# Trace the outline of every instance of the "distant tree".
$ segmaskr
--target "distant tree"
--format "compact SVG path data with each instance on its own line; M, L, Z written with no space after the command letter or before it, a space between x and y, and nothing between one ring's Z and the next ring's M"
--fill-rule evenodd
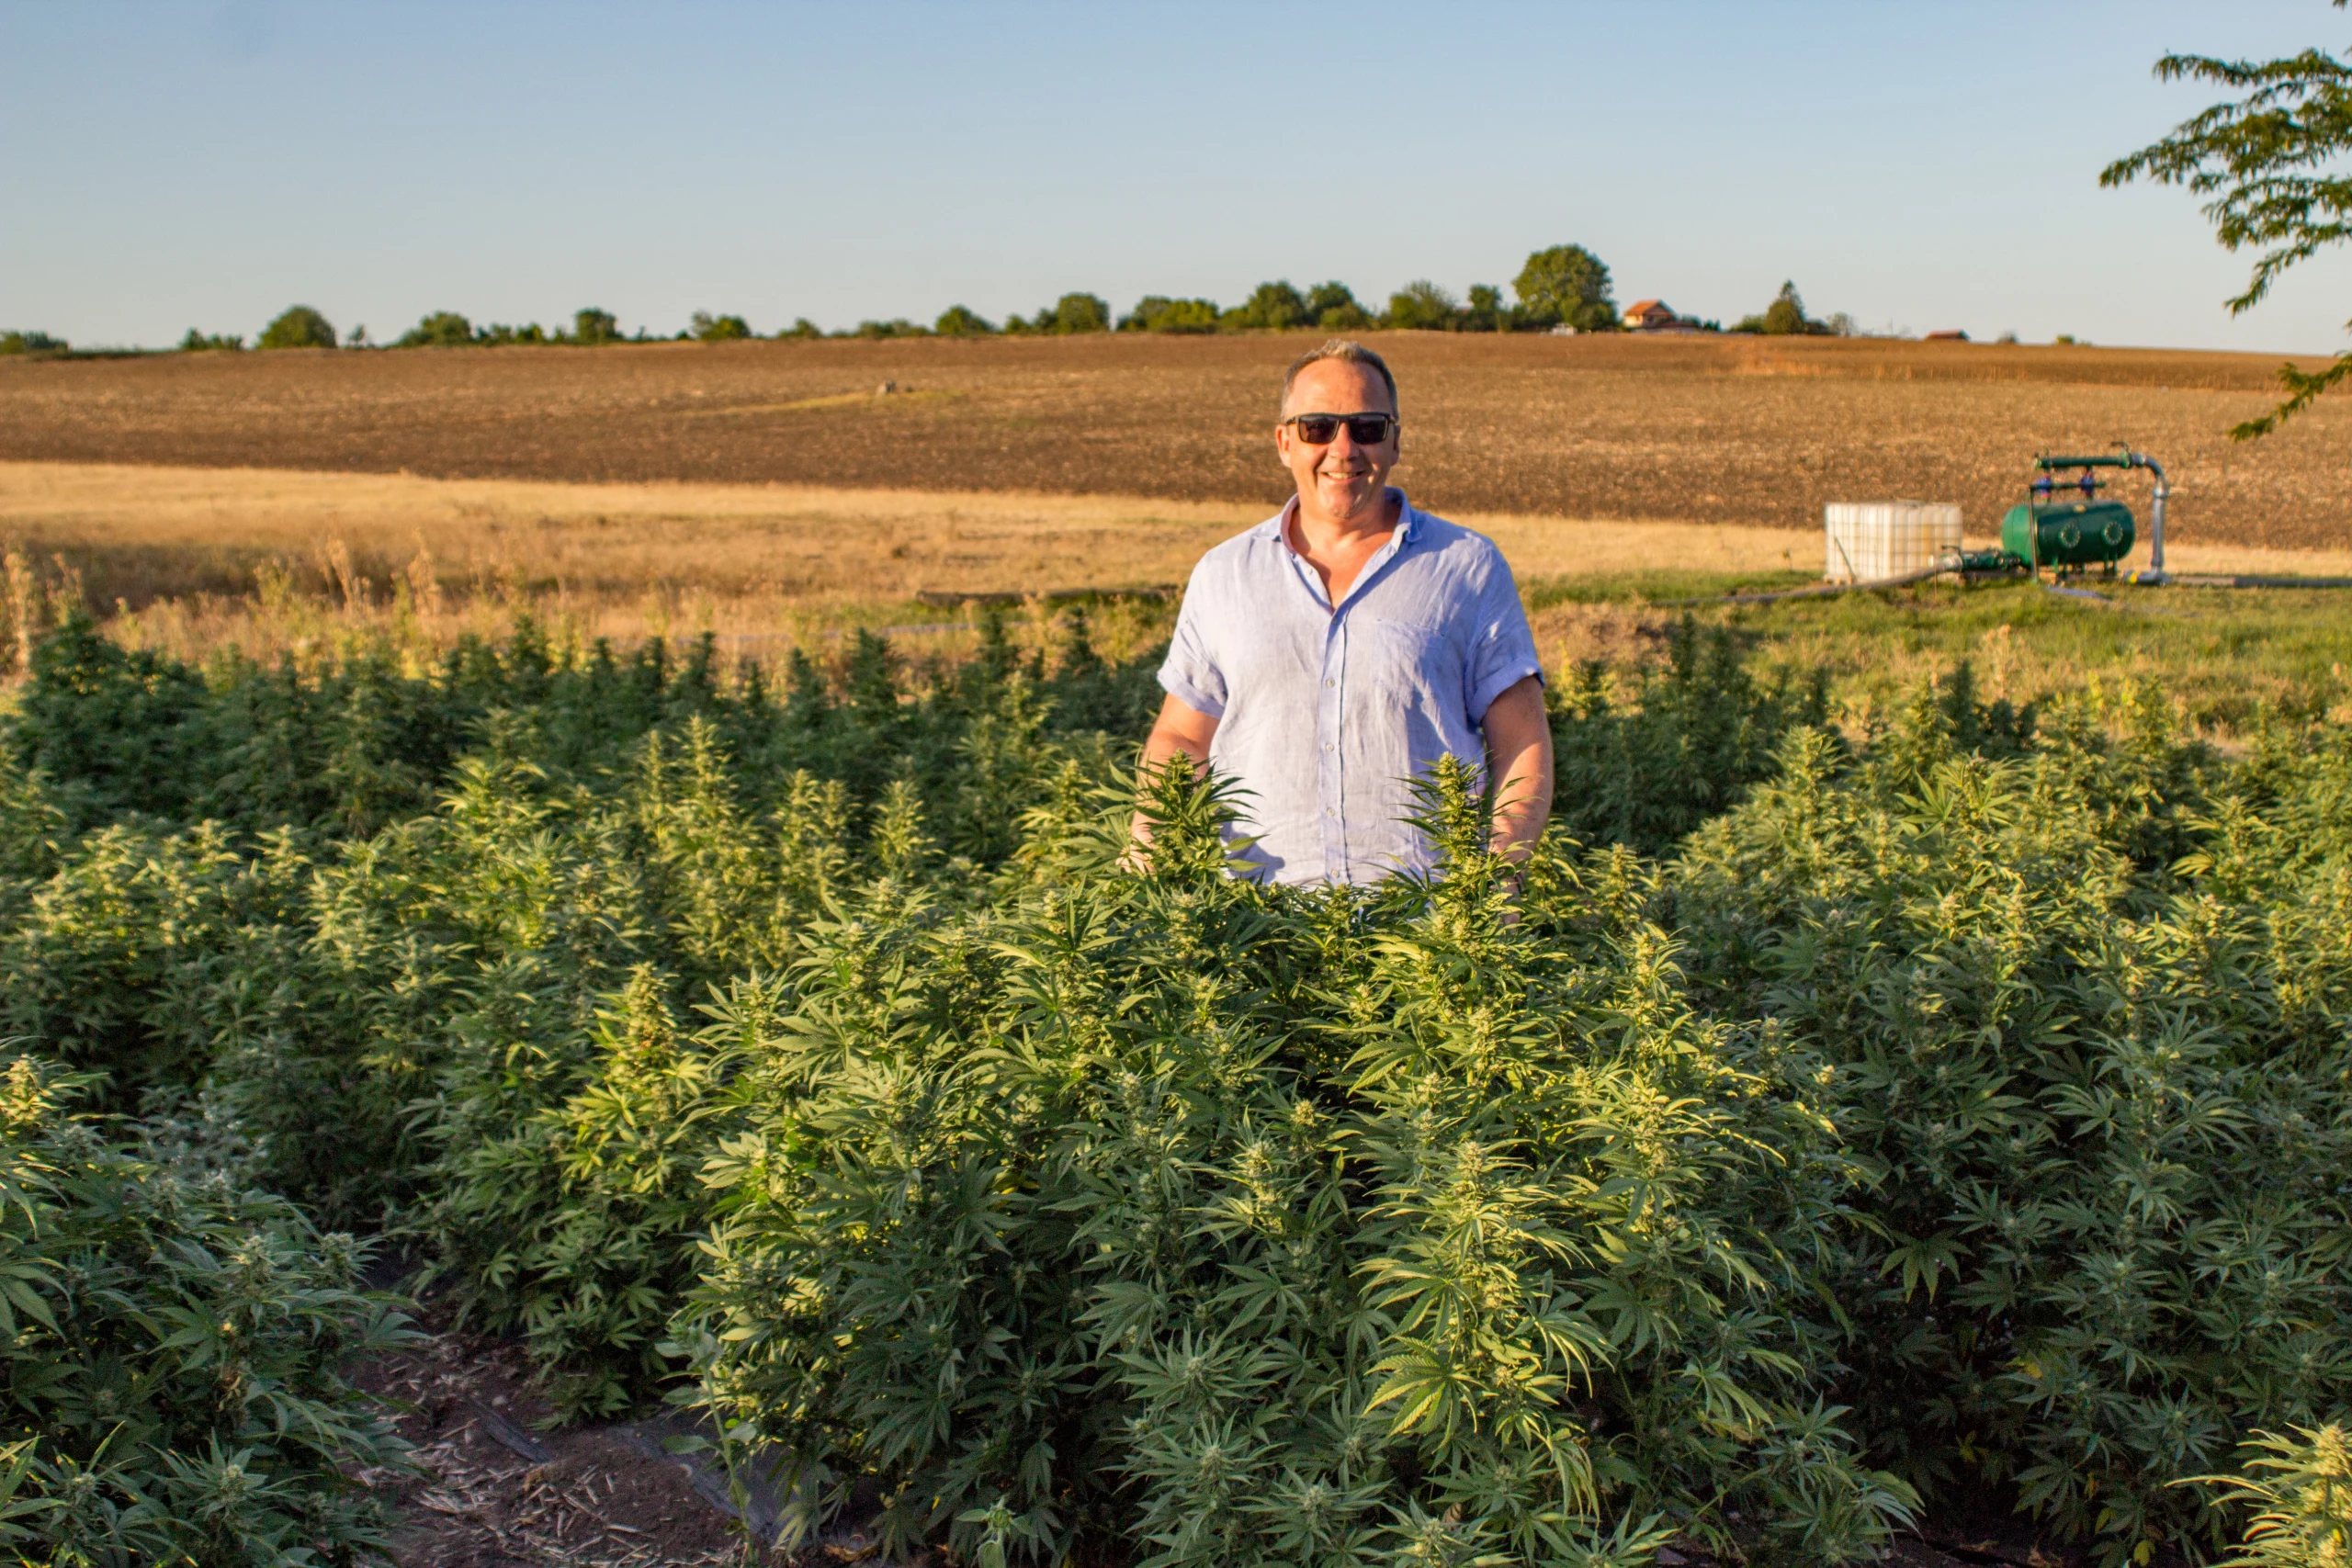
M391 346L397 348L468 346L475 342L474 329L467 317L453 311L439 311L426 314L417 324L396 340Z
M574 326L569 341L581 345L602 345L624 341L615 315L601 309L590 307L575 311Z
M689 331L693 339L705 343L717 343L747 339L755 335L743 317L730 314L714 315L698 310L691 314Z
M70 348L67 341L39 331L22 331L12 330L0 333L0 355L24 355L62 354Z
M298 348L332 348L336 346L336 334L333 326L322 313L309 306L296 305L284 311L265 329L257 342L257 347L264 350Z
M780 330L775 335L780 340L801 340L820 338L825 334L807 317L797 317L789 327Z
M1041 312L1040 330L1057 334L1069 334L1109 332L1113 324L1112 311L1106 301L1090 293L1067 293L1059 299L1050 312Z
M1365 330L1374 324L1372 315L1362 307L1347 286L1337 281L1329 281L1308 289L1306 299L1307 320L1318 328L1329 331Z
M1468 291L1467 304L1461 316L1461 326L1464 331L1497 333L1510 331L1511 324L1510 313L1503 302L1500 288L1488 285L1474 285Z
M860 321L854 329L840 335L873 340L922 337L931 335L929 330L904 317L887 321L868 320Z
M1391 296L1385 324L1395 330L1446 330L1456 326L1457 302L1452 295L1430 280L1421 279L1409 284Z
M1732 326L1732 332L1773 335L1826 335L1832 330L1827 323L1813 320L1806 315L1803 301L1792 281L1784 281L1779 292L1762 313L1743 318Z
M993 323L959 303L951 307L938 317L932 330L940 336L974 336L994 334L997 330Z
M2117 187L2143 177L2212 198L2202 208L2222 246L2233 253L2252 246L2260 250L2245 289L2225 302L2233 317L2259 304L2284 271L2352 235L2352 173L2343 161L2352 151L2352 61L2312 47L2292 56L2260 62L2227 61L2199 55L2166 54L2153 68L2159 81L2199 80L2245 93L2241 99L2214 106L2175 128L2171 135L2111 164L2098 176L2102 187ZM2232 438L2244 441L2267 434L2352 373L2352 349L2315 373L2282 364L2276 378L2289 396L2267 413L2232 427Z
M1202 299L1179 299L1149 295L1139 300L1132 312L1118 321L1118 330L1183 333L1205 333L1216 331L1220 322L1220 312L1213 301Z
M206 334L192 326L177 345L180 352L241 352L244 346L243 335Z
M1829 335L1843 337L1852 337L1860 335L1860 328L1854 318L1849 312L1839 311L1831 314L1822 324ZM2011 341L2014 341L2014 334L2010 334Z
M543 344L550 341L550 335L539 323L532 322L518 327L502 323L493 323L477 328L474 334L475 344L491 346Z
M1578 244L1563 244L1531 254L1512 285L1521 303L1520 322L1536 330L1565 323L1581 332L1616 331L1620 316L1612 297L1610 270L1594 253Z
M1261 330L1287 330L1312 323L1316 312L1311 311L1308 299L1286 280L1261 283L1244 304L1227 313L1228 326Z
M343 346L349 348L371 346L367 328L364 323L355 324L351 332L345 337Z

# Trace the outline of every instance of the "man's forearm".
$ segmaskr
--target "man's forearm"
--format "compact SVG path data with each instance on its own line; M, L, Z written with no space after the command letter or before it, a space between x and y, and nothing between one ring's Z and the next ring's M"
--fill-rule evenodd
M1141 757L1141 769L1147 773L1158 771L1174 759L1181 757L1189 762L1196 774L1205 767L1205 747L1188 736L1157 725L1145 741Z
M1496 759L1503 770L1495 792L1491 849L1515 862L1525 862L1547 824L1554 786L1552 761L1548 747L1530 746L1510 760Z
M1515 862L1526 861L1547 823L1554 788L1554 761L1551 732L1539 678L1530 676L1497 697L1487 712L1485 724L1489 777L1496 779L1491 849Z

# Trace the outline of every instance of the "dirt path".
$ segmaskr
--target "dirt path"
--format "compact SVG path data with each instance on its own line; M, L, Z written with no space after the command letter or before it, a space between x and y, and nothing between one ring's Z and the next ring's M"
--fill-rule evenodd
M570 1568L691 1567L744 1562L746 1541L734 1518L697 1493L690 1470L629 1427L606 1427L548 1432L536 1429L550 1407L529 1391L524 1368L501 1348L445 1331L413 1351L371 1364L360 1377L365 1387L411 1406L399 1424L426 1473L420 1480L362 1475L404 1515L394 1539L395 1559L404 1568L487 1568L506 1564L566 1564Z

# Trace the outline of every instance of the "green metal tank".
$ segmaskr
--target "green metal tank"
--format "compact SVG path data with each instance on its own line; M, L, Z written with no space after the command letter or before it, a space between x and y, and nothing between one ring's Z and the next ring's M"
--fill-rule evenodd
M2128 506L2113 500L2013 505L2003 519L2001 541L2005 550L2035 567L2069 568L2111 565L2133 548L2135 525Z

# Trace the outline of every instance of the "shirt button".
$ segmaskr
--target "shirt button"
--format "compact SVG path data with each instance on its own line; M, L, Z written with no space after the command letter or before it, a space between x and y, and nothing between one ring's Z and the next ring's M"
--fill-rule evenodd
M1322 750L1327 752L1333 750L1333 743L1328 741L1323 744Z
M1336 680L1328 678L1324 683L1327 688L1331 688L1336 686Z

